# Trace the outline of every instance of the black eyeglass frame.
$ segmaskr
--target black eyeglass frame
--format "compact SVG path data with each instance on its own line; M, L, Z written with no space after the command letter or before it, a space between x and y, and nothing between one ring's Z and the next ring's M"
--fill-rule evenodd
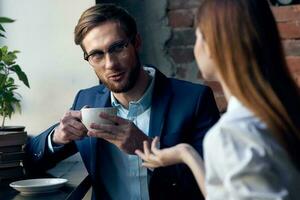
M86 54L88 53L84 52L84 60L85 60L89 62L89 57L97 53L102 53L104 56L106 53L111 54L114 52L118 52L114 50L117 49L115 48L122 45L122 47L120 49L124 50L123 49L128 47L128 45L132 42L135 37L131 37L129 38L128 38L124 40L122 40L115 42L111 45L109 47L107 51L97 50L91 53L92 54Z

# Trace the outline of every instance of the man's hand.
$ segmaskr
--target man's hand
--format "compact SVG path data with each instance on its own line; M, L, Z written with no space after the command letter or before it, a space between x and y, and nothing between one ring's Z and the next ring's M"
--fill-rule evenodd
M133 152L137 149L142 149L143 147L143 141L147 141L151 142L152 140L148 137L140 130L135 126L133 122L130 121L117 116L112 116L105 113L100 113L100 117L108 120L113 122L115 124L111 125L104 124L102 125L92 124L91 127L93 130L88 131L87 135L89 136L101 138L117 146L118 148L126 153L131 154L136 154Z
M54 133L53 134L52 141L57 144L66 144L70 142L75 140L79 140L86 136L87 130L83 124L81 122L81 112L79 111L69 111L64 114L64 115L60 122L59 126L56 128Z

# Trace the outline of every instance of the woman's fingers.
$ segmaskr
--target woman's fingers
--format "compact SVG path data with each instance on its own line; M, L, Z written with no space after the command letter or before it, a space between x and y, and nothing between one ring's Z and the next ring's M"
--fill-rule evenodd
M148 168L152 170L154 168L156 168L160 166L153 163L145 162L141 164L143 165L141 166Z
M145 161L146 159L147 161L147 158L144 153L140 150L136 149L138 150L135 150L135 154L137 154L141 159Z
M157 155L159 152L158 145L159 141L159 137L155 137L151 144L151 150L153 153L153 154Z
M146 157L149 157L150 155L149 143L146 141L144 141L143 144L144 149L144 153Z
M153 155L150 151L148 146L148 142L145 141L143 142L144 146L144 152L143 152L140 150L139 149L135 150L135 153L145 162L156 162L155 159L155 155Z
M137 155L144 161L142 164L142 166L150 169L156 168L161 166L159 163L159 161L157 155L154 154L159 153L160 150L157 147L159 139L160 138L156 137L151 144L151 149L150 151L149 143L146 141L143 142L143 153L141 150L137 150L135 151L136 155ZM154 153L155 152L157 153Z

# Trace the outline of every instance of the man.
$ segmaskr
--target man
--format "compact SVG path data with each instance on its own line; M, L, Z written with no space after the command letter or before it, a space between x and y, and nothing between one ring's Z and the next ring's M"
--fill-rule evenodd
M142 40L137 32L135 20L124 10L111 4L102 4L90 8L83 13L75 29L75 43L82 47L84 54L84 59L90 63L102 84L88 89L80 90L77 95L70 111L66 113L58 123L30 141L26 146L28 160L26 162L34 163L32 170L37 171L42 171L54 166L59 161L79 151L91 179L94 199L200 199L201 195L196 183L186 166L180 165L148 171L141 167L141 160L133 153L137 149L141 149L145 139L151 141L154 136L160 136L160 148L170 147L182 142L190 143L202 155L202 141L205 133L220 117L211 91L208 87L168 78L155 68L141 65L138 55ZM106 115L100 117L113 121L115 125L92 125L93 131L88 131L81 122L81 114L79 110L84 106L97 107L108 107L112 106L117 108L118 118Z

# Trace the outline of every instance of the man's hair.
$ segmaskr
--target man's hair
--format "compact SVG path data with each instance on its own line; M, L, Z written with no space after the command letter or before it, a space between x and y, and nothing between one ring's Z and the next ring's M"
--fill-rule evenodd
M95 27L101 24L109 21L118 23L128 38L134 38L135 35L136 37L137 32L137 28L136 23L134 19L127 11L120 7L113 4L98 4L92 7L91 7L84 12L81 16L75 28L74 35L75 33L75 39L74 37L75 44L80 45L81 45L82 48L82 42L87 33Z

